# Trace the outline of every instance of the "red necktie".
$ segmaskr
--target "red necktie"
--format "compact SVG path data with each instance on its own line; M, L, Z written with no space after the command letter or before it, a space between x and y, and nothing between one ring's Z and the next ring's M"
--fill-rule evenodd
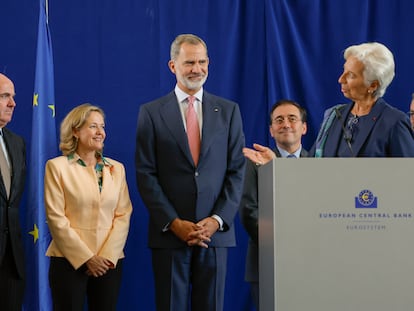
M188 105L186 117L186 123L188 140L190 149L194 163L197 165L198 163L200 151L200 132L198 120L194 107L195 96L188 96Z

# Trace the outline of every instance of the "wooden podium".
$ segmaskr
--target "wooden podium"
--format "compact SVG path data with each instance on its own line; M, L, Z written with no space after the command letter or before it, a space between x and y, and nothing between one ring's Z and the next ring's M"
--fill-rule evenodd
M259 245L260 311L414 311L414 159L409 158L310 158L292 159L278 158L259 169Z

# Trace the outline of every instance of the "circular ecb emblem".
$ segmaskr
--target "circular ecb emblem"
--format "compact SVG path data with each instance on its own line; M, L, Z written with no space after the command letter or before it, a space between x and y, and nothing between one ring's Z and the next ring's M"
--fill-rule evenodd
M358 198L359 203L365 206L368 206L373 203L374 199L373 193L369 190L363 190L359 193Z

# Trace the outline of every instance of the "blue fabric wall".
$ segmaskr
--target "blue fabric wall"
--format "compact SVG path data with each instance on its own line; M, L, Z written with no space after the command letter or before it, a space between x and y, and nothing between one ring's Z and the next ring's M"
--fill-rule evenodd
M414 39L411 29L414 18L414 2L407 0L356 0L340 1L318 0L208 0L87 0L49 1L49 17L54 51L56 100L56 117L58 126L64 115L76 105L87 102L101 106L107 114L107 136L105 154L123 162L127 168L127 176L134 207L130 233L126 248L125 270L118 310L154 310L154 293L149 250L146 245L148 216L136 190L134 159L136 119L139 106L170 91L174 87L175 79L167 67L170 43L179 33L194 33L204 38L209 48L210 72L205 88L211 92L238 102L241 108L247 145L257 142L272 145L267 126L268 110L277 99L291 98L305 106L309 114L309 131L304 140L304 147L311 148L325 108L344 101L337 80L342 71L343 62L342 53L347 46L367 41L378 41L387 45L394 53L396 64L396 77L385 95L387 102L407 112L414 86L412 79ZM0 4L0 70L14 80L17 94L15 116L9 127L24 136L29 148L31 137L31 120L38 13L38 0L2 0ZM243 281L245 252L247 236L236 218L238 246L230 250L225 305L226 310L252 310L247 284Z

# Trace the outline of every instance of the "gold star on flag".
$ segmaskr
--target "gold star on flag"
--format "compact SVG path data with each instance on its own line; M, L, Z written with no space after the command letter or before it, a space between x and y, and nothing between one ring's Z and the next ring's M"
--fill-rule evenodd
M48 109L49 107L52 111L52 117L55 117L55 106L53 103L52 105L48 105Z
M35 93L33 97L33 106L38 106L38 96L40 95Z
M30 231L29 234L33 236L34 242L35 244L38 239L39 237L39 232L38 228L36 224L34 224L34 228L33 231Z

